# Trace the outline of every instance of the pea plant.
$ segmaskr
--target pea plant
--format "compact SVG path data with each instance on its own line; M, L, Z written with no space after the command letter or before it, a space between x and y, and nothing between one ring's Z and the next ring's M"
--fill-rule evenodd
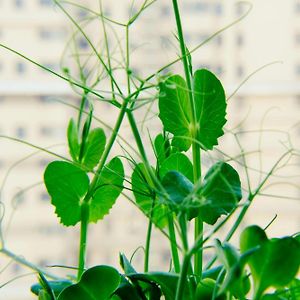
M145 78L141 78L131 69L130 50L130 31L132 26L149 6L155 6L157 1L145 0L137 11L124 23L112 19L104 14L100 0L100 13L70 2L63 2L84 9L91 15L90 20L100 19L104 38L104 50L99 52L85 31L85 27L76 21L60 1L54 1L75 27L70 43L79 35L85 38L92 52L83 63L79 55L75 56L80 78L75 78L71 69L63 66L61 74L48 69L5 45L1 46L59 77L81 91L81 102L78 108L78 118L70 118L66 135L70 157L53 161L48 164L44 172L44 183L60 223L64 226L74 226L80 223L80 234L77 276L56 280L37 267L39 282L31 287L32 292L41 300L104 300L108 299L143 300L254 299L286 299L295 300L300 299L300 282L297 278L300 261L300 236L296 233L282 238L268 238L266 230L254 225L245 228L239 236L239 246L229 242L239 227L254 200L280 163L288 156L298 155L296 151L289 149L263 177L255 188L245 188L233 163L240 163L247 175L245 154L241 153L239 159L229 156L213 163L205 173L201 156L215 149L224 133L224 126L227 121L227 98L221 82L210 70L204 69L193 70L192 55L202 44L191 50L185 42L179 7L176 0L169 1L172 6L177 27L176 37L180 51L180 57ZM89 225L106 217L121 194L133 199L137 208L143 213L148 224L144 249L144 271L137 271L125 254L120 254L120 270L108 265L86 266L86 251ZM152 233L155 227L168 239L171 258L170 271L151 271L150 261ZM93 102L94 97L99 101L104 101L118 109L118 115L112 127L110 135L106 138L105 129L93 126L96 119ZM154 136L143 137L135 116L147 105L156 106L158 112L155 116L161 124L161 132ZM119 132L126 118L137 146L130 145L135 156L127 150L113 157L112 150L120 137ZM110 31L124 55L124 64L115 60L107 38ZM236 218L222 240L213 237L231 218ZM165 69L180 62L183 67L183 74L162 73ZM125 47L118 36L114 27L125 31ZM126 92L118 80L119 72L126 75ZM98 87L104 78L111 88L102 92ZM210 261L204 264L204 253L213 250ZM96 60L90 71L85 68L92 59ZM212 36L206 42L241 19L241 18ZM130 174L124 166L125 162L132 167ZM151 147L144 147L150 142Z

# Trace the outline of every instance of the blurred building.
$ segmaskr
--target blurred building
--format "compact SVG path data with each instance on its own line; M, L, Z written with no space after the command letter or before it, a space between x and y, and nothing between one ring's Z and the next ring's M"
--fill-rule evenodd
M67 83L26 60L21 56L1 48L0 53L0 134L23 140L31 144L21 143L4 137L0 139L0 170L1 200L5 206L5 216L2 223L2 232L8 249L41 266L56 265L76 266L78 229L66 228L59 225L42 182L44 168L54 157L32 146L36 145L62 155L67 155L66 128L70 116L76 116L76 109L68 104L78 105L80 98L80 89L73 90ZM228 124L228 134L222 140L225 144L219 149L234 156L240 152L236 136L247 154L246 158L253 181L253 189L275 162L287 149L299 147L300 122L299 118L300 104L300 1L252 0L252 10L246 18L216 36L193 53L193 69L206 67L216 73L222 81L229 97L252 72L267 64L277 62L263 69L251 77L229 101ZM77 33L73 41L69 36L76 31L70 20L51 0L0 0L0 43L6 45L46 67L65 76L61 68L68 68L73 76L78 76L79 72L74 53L89 56L91 48L85 37ZM178 57L179 49L174 36L176 31L170 1L157 1L145 11L130 29L131 70L137 76L148 76ZM89 256L89 265L109 263L118 266L118 251L124 252L130 257L137 248L144 245L146 223L141 213L125 199L120 199L104 222L91 226ZM299 231L299 172L299 156L283 161L279 167L285 164L272 179L273 186L267 188L246 217L245 222L266 226L278 211L278 217L270 228L271 233L284 234ZM187 0L181 1L183 27L187 46L190 50L205 41L217 31L243 16L249 8L248 4L239 5L233 0L221 1ZM79 23L95 43L97 49L104 49L101 21L98 15L81 8L81 4L99 13L98 1L86 0L76 2L77 6L65 4L65 8ZM136 1L137 6L130 6L129 1L105 1L103 5L103 13L109 18L124 22L138 12L142 1ZM35 280L34 275L28 275L0 289L0 299L23 300L29 285ZM150 263L154 269L162 266L167 270L169 257L168 244L158 232L152 244L154 255ZM5 256L0 255L0 285L28 271ZM95 115L111 124L118 111L105 103L99 104L95 101ZM120 66L124 66L124 59L115 39L109 39L109 43ZM176 64L165 69L161 74L174 71L181 72L181 66ZM124 45L124 28L116 26L116 32L120 37L119 42ZM95 65L95 58L86 60L86 73ZM128 126L120 132L128 141L132 142ZM134 260L138 265L142 264L142 251L138 251ZM61 59L67 42L77 51L67 52ZM203 155L204 162L210 163L212 154ZM25 299L32 299L28 291ZM120 72L120 79L123 80L124 72ZM147 122L144 131L147 139ZM273 198L268 196L274 194L280 197ZM113 34L108 25L108 33ZM239 169L244 174L244 167Z

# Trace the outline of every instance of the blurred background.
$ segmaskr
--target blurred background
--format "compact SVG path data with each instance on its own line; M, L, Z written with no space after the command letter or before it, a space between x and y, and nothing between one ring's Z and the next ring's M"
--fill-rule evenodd
M27 300L34 299L29 290L30 284L36 281L36 273L10 259L13 254L45 268L52 265L75 266L77 262L78 228L65 228L59 224L42 181L45 167L54 157L36 147L41 147L67 157L66 130L70 116L75 118L80 100L80 89L72 87L65 81L24 59L23 55L48 68L67 77L79 78L80 74L76 57L80 57L84 72L101 74L101 69L86 38L78 32L71 19L51 0L0 0L0 43L13 49L21 55L0 47L0 142L1 232L5 242L5 251L0 252L0 299ZM220 141L220 146L213 152L203 155L203 164L208 167L217 158L235 157L244 151L253 192L275 163L279 162L270 181L261 192L246 215L243 225L255 223L265 228L276 215L277 217L268 230L270 236L290 234L299 231L300 225L299 209L300 137L300 0L258 0L240 3L231 0L182 0L180 4L186 43L190 50L203 43L193 54L193 68L208 68L222 80L228 99L228 122L226 126L226 134ZM130 28L131 70L136 77L145 78L177 58L179 53L171 1L159 0L148 7ZM125 198L120 198L109 215L97 225L91 225L89 234L88 265L107 264L118 266L118 252L123 252L129 257L144 244L147 223L141 212ZM141 7L143 1L115 1L76 0L72 2L60 1L63 7L82 28L106 61L100 9L107 18L108 42L120 71L119 80L125 84L124 58L119 46L125 46L125 32L123 27L112 23L108 19L126 23ZM151 269L168 270L170 256L167 241L159 232L155 232L152 247ZM157 101L152 101L150 108L137 112L136 117L140 122L146 140L161 128L161 124L151 123L152 116L157 112ZM112 126L118 109L92 98L95 106L95 116ZM182 72L180 64L175 64L154 75L154 81L168 72ZM244 163L239 156L236 160L236 167L241 172L245 189L247 185ZM133 145L134 141L128 127L125 123L120 135ZM68 274L73 272L61 267L51 267L48 271L58 274ZM142 266L143 252L138 250L133 259L135 265ZM109 89L108 82L104 76L98 87L99 91ZM298 156L286 154L289 150L298 151ZM238 21L229 28L222 31L227 25Z

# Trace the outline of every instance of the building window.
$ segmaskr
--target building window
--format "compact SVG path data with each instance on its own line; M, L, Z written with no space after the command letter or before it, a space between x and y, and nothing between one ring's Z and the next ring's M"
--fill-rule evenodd
M89 44L88 44L87 40L83 37L81 37L80 39L79 37L78 44L79 48L84 50L88 49Z
M243 66L237 66L236 71L236 75L238 78L243 77L245 72L244 73L244 69Z
M241 46L244 45L244 36L242 34L238 34L236 37L236 44L237 46Z
M40 5L43 6L52 6L53 4L53 0L39 0Z
M297 64L295 70L296 75L299 77L300 77L300 64Z
M19 74L24 74L26 71L26 65L22 62L18 62L16 65L16 72Z
M20 8L24 7L24 0L16 0L14 1L15 7Z
M197 13L201 12L203 13L208 11L210 7L209 3L205 3L195 2L193 3L187 3L183 6L184 10L185 10L191 13Z
M50 198L47 192L41 192L40 195L40 200L44 202L44 201L48 202L50 199Z
M217 46L221 46L223 42L222 36L221 35L217 35L215 38L215 41Z
M219 76L223 74L223 67L221 65L217 65L215 68L216 74Z
M215 4L214 10L215 14L219 16L223 14L223 7L221 3L216 3L218 4Z
M171 10L169 6L162 6L161 11L161 15L164 16L169 16L171 12Z
M16 136L20 139L22 139L26 137L26 129L23 127L20 126L16 128Z

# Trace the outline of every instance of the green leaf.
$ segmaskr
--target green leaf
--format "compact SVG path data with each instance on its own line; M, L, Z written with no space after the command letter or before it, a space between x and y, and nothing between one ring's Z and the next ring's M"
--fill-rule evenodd
M159 202L155 190L154 186L149 181L147 177L146 166L142 163L136 165L132 175L132 188L133 192L136 202L139 207L147 217L152 219L153 222L157 227L162 228L167 225L167 217L168 210L166 206Z
M218 145L218 138L224 134L223 127L226 122L226 102L225 93L221 83L214 74L207 70L202 69L196 71L194 75L194 98L196 111L197 123L199 127L199 132L198 141L200 142L201 148L205 150L212 149L214 145Z
M211 150L213 146L218 144L218 138L224 134L223 127L226 122L226 102L225 93L221 83L214 74L207 70L203 69L196 71L194 75L193 95L195 108L196 125L198 132L198 136L194 135L196 131L192 123L193 118L192 111L187 85L184 79L178 75L171 76L166 80L160 84L159 107L159 117L163 124L166 131L172 133L174 137L172 144L177 147L182 151L187 151L190 147L193 139L195 139L200 143L200 147L205 150Z
M201 192L201 196L205 199L201 203L200 216L204 222L210 224L214 224L221 215L225 215L229 213L236 207L237 203L241 200L242 196L241 187L241 183L238 174L233 167L226 163L222 162L218 162L210 168L205 177L203 183L203 187Z
M182 174L192 182L193 182L193 168L192 164L187 156L182 153L174 153L169 156L169 157L165 159L161 165L160 170L160 177L162 178L170 171L176 171L181 173Z
M165 297L164 299L167 300L174 300L176 295L176 287L179 279L179 275L177 274L168 273L162 272L148 272L150 273L145 273L129 274L128 277L132 280L138 280L157 284L160 288L162 292ZM188 281L186 281L183 299L188 300L192 299L192 298L189 292L188 285Z
M160 84L159 105L159 116L164 126L164 130L168 131L174 135L173 143L171 144L177 147L182 151L186 151L190 148L192 140L192 136L190 132L190 126L192 118L192 110L190 104L187 86L185 80L181 76L177 75L173 75L166 80Z
M289 284L296 276L300 265L300 243L291 237L277 238L268 240L267 236L264 231L264 230L257 226L248 226L242 233L240 239L240 247L242 253L256 247L258 250L249 257L248 261L255 284L255 291L256 299L258 299L267 288L271 286L278 287L283 287Z
M89 179L84 171L70 163L63 161L54 161L49 164L46 169L44 175L44 181L48 192L51 198L51 203L56 207L55 212L60 219L61 223L67 226L71 226L77 224L81 218L81 201L87 192L89 187Z
M53 299L51 295L50 296L48 292L44 290L40 290L38 294L38 300L56 300L54 299Z
M31 287L31 292L35 294L36 295L40 295L43 290L45 292L41 294L48 294L50 297L54 298L50 295L54 293L55 296L58 296L61 292L63 290L67 287L73 284L72 283L70 280L62 280L48 281L47 282L43 275L41 278L40 276L40 283L33 284Z
M136 287L129 282L123 275L121 278L121 282L118 287L116 291L114 297L116 294L119 298L117 299L126 300L141 300L141 299L138 292ZM112 299L114 299L113 297Z
M109 266L106 266L96 266L85 271L82 276L79 282L67 288L59 295L58 300L72 300L76 299L93 300L105 300L109 299L118 287L121 280L121 277L117 270Z
M90 131L86 140L84 147L81 163L90 170L91 170L98 164L104 150L106 142L106 137L104 132L102 128L97 128Z
M121 161L118 157L115 157L104 167L100 175L97 185L96 189L90 201L89 221L95 223L109 213L109 211L115 203L123 189L124 171L123 165Z
M169 171L164 177L162 181L162 185L167 195L162 195L162 201L165 201L168 206L169 206L171 210L175 211L175 213L183 212L187 212L191 208L193 201L193 184L185 176L180 173L176 171Z
M196 291L195 300L209 300L213 299L213 295L214 290L216 285L216 281L210 278L205 278L198 283ZM226 299L226 295L224 294L222 294L218 296L214 298L214 299L219 300L224 300Z
M120 253L119 257L120 263L121 266L125 273L126 274L132 273L136 273L135 269L133 267L127 258L123 253Z
M71 118L68 125L67 134L69 149L70 154L72 158L75 162L77 162L79 158L79 154L80 148L78 137L78 132L76 124L74 120L74 119Z
M233 246L228 243L224 242L223 244L217 239L215 244L217 256L225 268L226 272L222 285L220 289L220 294L226 291L230 291L237 299L244 299L246 294L249 292L251 286L250 281L247 274L244 270L245 264L245 255L249 256L248 255L247 251L243 257L238 252Z
M155 139L154 142L154 146L155 152L157 159L159 167L170 153L171 149L171 147L168 139L167 138L166 140L162 134L158 134Z

